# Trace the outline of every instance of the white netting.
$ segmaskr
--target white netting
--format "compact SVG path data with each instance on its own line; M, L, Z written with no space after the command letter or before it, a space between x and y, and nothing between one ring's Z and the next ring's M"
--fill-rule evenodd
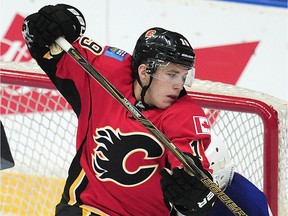
M263 190L263 134L265 133L262 121L258 115L253 114L241 113L241 116L236 117L237 113L231 112L226 116L219 117L223 120L223 125L219 124L212 129L217 131L216 134L223 134L228 146L234 162L237 166L238 170L254 183ZM278 116L278 195L278 216L284 216L288 215L288 102L271 96L264 93L216 82L196 80L190 90L196 92L206 93L240 97L254 99L264 102L276 111ZM234 142L241 144L237 148L233 147ZM246 153L239 157L239 152ZM275 143L269 143L269 145L275 145ZM230 118L231 114L235 116ZM224 122L229 122L229 125L228 125ZM227 121L223 119L227 117ZM243 159L245 162L243 165Z

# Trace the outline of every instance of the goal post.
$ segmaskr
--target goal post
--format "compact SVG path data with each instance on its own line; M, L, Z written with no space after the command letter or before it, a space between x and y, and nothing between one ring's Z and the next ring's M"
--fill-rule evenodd
M15 162L15 167L1 171L1 192L0 196L1 206L0 213L4 215L14 214L19 215L49 215L54 214L55 206L60 199L69 166L75 152L75 139L77 124L77 119L71 108L55 88L48 78L34 62L28 63L1 62L1 117ZM200 80L196 79L192 88L188 89L188 94L202 106L212 126L212 132L223 140L228 147L231 158L235 165L235 170L243 175L251 181L266 194L273 215L283 216L288 214L288 146L287 142L288 118L288 102L284 101L263 93L253 91L226 84Z
M288 102L263 93L226 84L216 82L197 80L193 85L188 94L197 101L205 109L210 122L213 126L211 130L224 137L233 161L236 166L236 170L242 174L264 191L273 214L281 216L288 215L288 176L287 172L288 148ZM241 157L237 157L240 153ZM220 115L224 112L226 114Z

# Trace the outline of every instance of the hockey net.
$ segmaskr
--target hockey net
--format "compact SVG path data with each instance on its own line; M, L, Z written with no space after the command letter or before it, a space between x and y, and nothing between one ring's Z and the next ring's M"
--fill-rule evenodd
M1 120L4 126L15 164L13 168L1 171L1 207L0 211L1 215L53 215L55 206L60 199L69 166L75 152L75 138L77 123L77 119L71 108L54 87L47 77L35 63L21 63L1 62ZM288 106L287 101L280 100L265 94L225 84L198 80L196 79L192 88L187 92L204 108L212 127L212 132L225 141L237 171L254 183L258 188L264 191L267 196L270 207L274 215L288 215L288 146L287 142L288 118Z

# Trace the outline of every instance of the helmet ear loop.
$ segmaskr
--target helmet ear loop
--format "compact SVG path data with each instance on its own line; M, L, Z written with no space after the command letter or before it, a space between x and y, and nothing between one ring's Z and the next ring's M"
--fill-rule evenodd
M146 108L152 108L151 106L146 103L145 102L145 95L152 82L153 78L154 77L150 75L156 72L156 68L157 68L154 61L152 64L148 59L148 61L146 71L147 75L148 73L150 78L148 85L144 86L143 86L142 82L141 88L142 86L141 95L141 99L142 103L145 107Z
M153 78L151 75L150 78L148 85L142 87L141 94L141 99L142 103L145 107L146 108L152 108L151 106L146 103L145 102L145 95L152 82Z
M154 70L153 69L153 68L155 64L155 62L150 60L151 59L148 59L146 65L146 73L148 74L152 74ZM135 73L137 74L135 77L137 81L143 90L144 87L145 89L145 87L142 82L138 74L139 73ZM149 85L150 87L150 84Z
M142 89L143 87L143 83L141 81L139 76L137 74L136 79L137 81L141 87Z

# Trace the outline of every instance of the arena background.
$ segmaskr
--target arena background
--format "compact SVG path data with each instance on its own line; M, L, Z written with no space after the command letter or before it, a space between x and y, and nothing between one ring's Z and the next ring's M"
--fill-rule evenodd
M52 0L48 1L38 0L1 0L1 23L0 27L1 53L1 61L32 61L27 51L21 33L21 25L24 17L38 10L46 4L64 3L74 5L84 13L87 24L86 35L103 45L107 44L121 48L131 53L136 41L140 34L148 28L158 26L181 32L189 39L197 54L196 73L197 78L223 82L266 93L284 100L288 100L288 57L287 30L288 26L287 9L287 1L281 0L246 0L224 1L202 0L143 0L139 1L131 0L87 0L83 1L71 0L62 1Z

